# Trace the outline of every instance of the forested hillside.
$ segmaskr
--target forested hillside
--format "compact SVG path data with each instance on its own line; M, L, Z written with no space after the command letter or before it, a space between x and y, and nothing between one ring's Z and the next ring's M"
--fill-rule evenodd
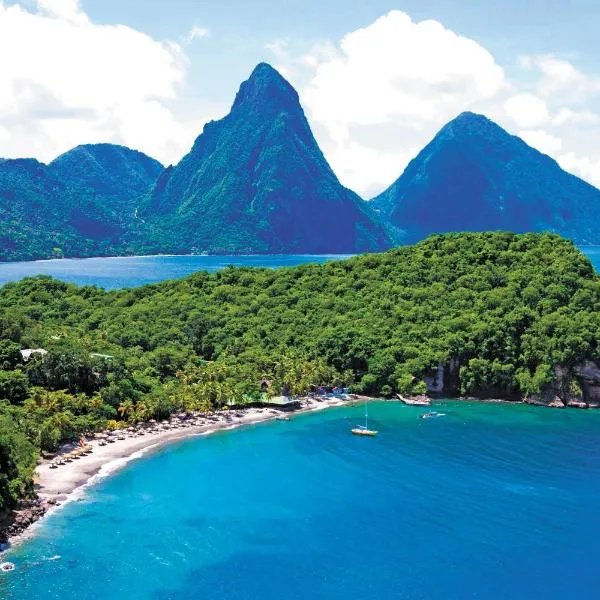
M65 153L47 165L32 159L5 160L0 163L0 260L22 260L133 253L126 243L126 234L135 224L136 201L155 181L163 166L148 156L125 147L109 144L96 144L77 147Z
M455 365L454 377L446 383L445 393L518 398L542 393L553 381L557 364L567 375L561 383L565 394L585 399L586 390L577 367L587 359L597 359L600 327L600 282L590 263L570 242L552 234L483 233L438 235L416 245L321 265L307 265L279 270L231 268L212 274L200 272L188 278L134 289L109 292L90 287L76 287L41 276L6 285L0 289L0 508L10 504L26 490L38 449L54 450L60 441L112 423L163 417L176 409L210 408L234 401L240 404L260 397L260 381L271 380L273 394L285 388L296 394L318 384L350 384L356 392L385 396L425 392L424 378L434 375L439 365ZM46 349L24 361L20 349Z

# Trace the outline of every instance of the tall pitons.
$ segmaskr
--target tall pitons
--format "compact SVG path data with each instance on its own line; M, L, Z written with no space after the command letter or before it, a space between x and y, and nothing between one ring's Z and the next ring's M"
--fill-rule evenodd
M447 124L407 167L398 180L372 202L373 207L401 231L403 243L413 243L432 233L456 231L510 230L515 232L548 231L559 233L581 244L600 242L600 221L596 217L600 204L600 191L582 180L562 170L554 160L527 145L523 140L510 134L484 116L465 112Z
M148 226L142 230L143 239L158 240L157 250L174 252L201 251L223 253L255 252L260 253L338 253L382 250L393 245L386 229L362 199L342 186L326 161L313 136L294 88L271 66L261 62L241 86L229 114L219 121L208 123L190 151L179 164L166 170L161 176L138 213Z
M229 114L218 122L209 122L181 163L163 170L159 162L128 148L106 144L79 146L46 165L32 159L0 159L0 260L158 252L267 253L319 253L356 252L385 249L397 241L411 243L436 232L471 230L554 231L581 243L600 243L600 223L596 218L600 190L563 171L555 162L479 114L465 113L448 123L408 166L399 180L369 204L340 184L314 139L293 87L270 66L261 63L241 86Z

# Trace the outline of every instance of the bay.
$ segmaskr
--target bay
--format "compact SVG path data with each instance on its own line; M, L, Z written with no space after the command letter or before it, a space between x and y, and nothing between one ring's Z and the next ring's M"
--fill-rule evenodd
M418 418L424 409L389 402L370 405L370 424L381 432L376 439L351 436L349 429L362 419L363 407L350 406L177 443L135 462L92 488L77 502L70 503L42 523L36 537L13 550L7 557L18 565L15 572L0 575L0 597L7 600L84 598L88 600L247 600L259 598L336 600L365 597L384 599L577 599L597 598L600 580L595 549L600 532L600 515L596 507L600 491L600 412L546 409L520 405L439 401L435 406L445 417L425 420Z
M309 263L322 263L332 260L347 258L351 255L249 255L245 256L157 256L123 257L103 257L84 259L63 259L40 261L0 263L0 286L9 281L18 281L24 277L42 274L51 276L66 282L82 285L93 285L107 289L118 289L128 287L136 287L169 279L183 277L200 270L212 272L225 268L230 265L239 266L277 268ZM600 246L584 246L579 249L590 258L596 270L600 272Z
M279 268L308 263L322 263L333 260L346 258L350 255L221 255L199 256L186 255L174 256L158 255L153 256L117 257L102 257L82 259L59 259L53 260L0 263L0 286L10 281L17 281L25 277L39 275L48 275L66 282L81 285L94 285L108 290L135 287L171 279L184 277L198 271L214 272L232 266Z

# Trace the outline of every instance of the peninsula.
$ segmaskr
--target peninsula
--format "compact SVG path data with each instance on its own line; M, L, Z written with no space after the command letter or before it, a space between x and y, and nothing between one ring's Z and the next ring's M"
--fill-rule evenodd
M55 453L62 445L103 430L122 430L182 413L195 414L260 404L274 396L297 397L338 387L355 394L377 397L435 395L509 399L555 406L595 407L600 400L600 279L587 258L571 242L553 234L518 234L498 232L437 235L415 245L320 265L306 265L278 270L230 268L211 274L200 272L184 279L111 292L66 284L47 277L29 278L0 288L0 459L6 467L0 480L0 512L10 513L22 499L34 498L33 474L40 456Z

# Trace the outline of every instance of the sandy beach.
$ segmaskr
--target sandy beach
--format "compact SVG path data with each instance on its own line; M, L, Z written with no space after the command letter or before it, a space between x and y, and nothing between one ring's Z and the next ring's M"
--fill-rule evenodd
M335 406L347 405L353 401L336 398L315 399L305 397L301 402L300 408L292 411L275 408L251 408L228 411L222 411L208 417L195 416L182 420L175 418L142 430L144 435L123 432L122 439L117 439L110 444L98 439L89 440L92 452L57 467L51 468L54 459L44 461L37 467L35 485L38 496L47 510L44 517L76 497L88 486L111 474L131 461L169 443L194 436L206 435L216 432L283 418L292 418L296 415L321 410ZM11 546L31 535L38 520L27 529L8 540Z

